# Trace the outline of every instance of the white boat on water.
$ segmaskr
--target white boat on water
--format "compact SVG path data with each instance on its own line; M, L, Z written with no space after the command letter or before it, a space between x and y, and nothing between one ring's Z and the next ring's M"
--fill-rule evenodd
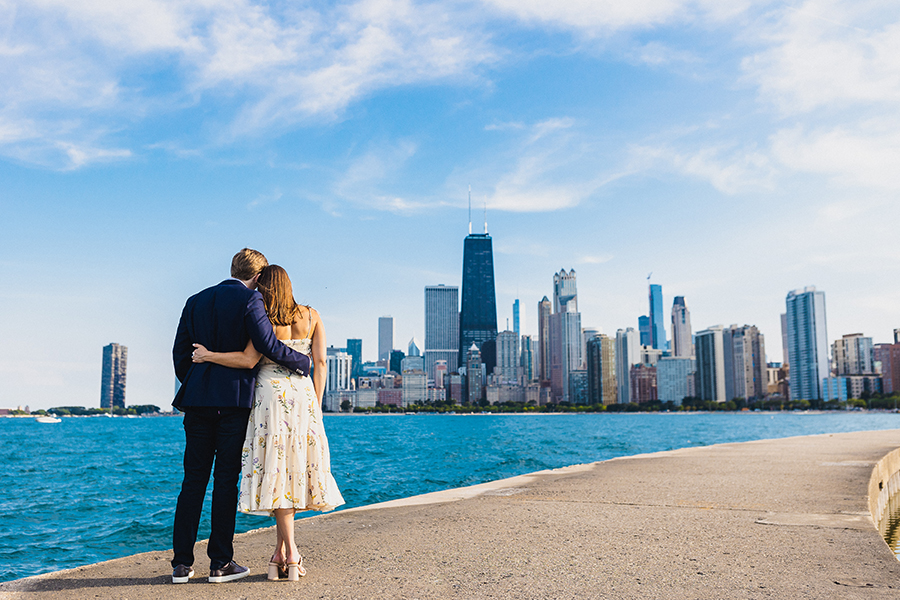
M35 421L39 423L60 423L61 419L57 417L49 416L39 416L41 417L36 417Z

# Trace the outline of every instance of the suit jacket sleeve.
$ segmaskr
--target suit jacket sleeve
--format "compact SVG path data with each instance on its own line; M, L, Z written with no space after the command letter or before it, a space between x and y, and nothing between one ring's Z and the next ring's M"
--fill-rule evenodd
M258 293L254 293L247 307L247 311L245 315L246 327L255 348L268 358L290 369L298 372L306 377L310 371L310 358L302 353L295 351L279 341L275 335L271 323L266 314L262 298Z
M176 377L183 383L192 364L192 354L193 350L192 341L189 334L188 322L188 305L186 304L183 310L178 326L173 347L173 359Z

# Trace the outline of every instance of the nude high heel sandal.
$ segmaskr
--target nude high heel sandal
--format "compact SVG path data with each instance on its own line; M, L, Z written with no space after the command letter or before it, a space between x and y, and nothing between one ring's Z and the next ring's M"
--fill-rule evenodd
M299 578L306 575L306 571L303 566L303 562L302 557L298 563L286 563L287 571L287 577L288 581L299 581Z
M267 579L271 581L276 581L287 576L286 568L284 563L280 563L271 561L268 564L268 572Z

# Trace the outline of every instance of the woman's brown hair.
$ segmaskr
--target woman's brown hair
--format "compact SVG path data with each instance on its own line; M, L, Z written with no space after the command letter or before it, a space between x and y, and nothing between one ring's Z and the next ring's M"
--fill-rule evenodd
M289 276L283 268L277 265L267 265L260 273L257 283L257 288L263 298L266 311L270 320L274 325L285 326L291 326L299 310L299 306L293 298L292 286Z

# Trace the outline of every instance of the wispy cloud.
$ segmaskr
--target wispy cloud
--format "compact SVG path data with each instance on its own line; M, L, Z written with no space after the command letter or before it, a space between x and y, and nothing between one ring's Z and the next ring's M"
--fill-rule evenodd
M752 3L748 0L729 2L719 2L715 0L638 0L627 2L612 0L571 0L567 2L547 2L540 0L485 0L487 4L502 12L529 23L548 25L596 35L630 28L649 27L671 22L690 22L702 19L719 21L741 13Z
M336 177L332 187L334 194L322 203L332 214L338 214L339 210L336 198L357 207L399 213L411 213L439 203L426 198L415 198L403 197L389 192L393 186L403 187L396 182L404 175L407 164L417 153L417 144L410 140L401 140L395 143L378 144L351 160L345 170Z
M579 264L602 264L610 261L614 258L612 254L602 254L600 255L585 255L580 257L575 261Z
M895 107L900 95L900 6L877 2L853 2L834 0L808 0L796 8L788 6L781 9L767 25L749 33L763 45L763 49L745 58L742 64L747 79L758 86L762 98L773 103L787 114L803 113L822 108L832 111L860 104L878 104Z
M260 194L246 205L248 210L253 210L261 206L277 203L282 198L283 194L280 190L277 189L272 192L267 194Z
M231 106L231 112L217 117L218 143L230 143L238 136L257 135L276 127L280 130L302 123L333 119L352 103L378 90L415 83L478 79L478 68L496 61L496 54L473 15L454 5L421 4L408 0L361 0L315 9L286 8L243 0L209 0L203 4L146 0L124 3L101 3L86 1L36 0L15 6L0 5L0 31L9 32L0 44L1 104L4 108L0 130L0 152L21 157L45 156L56 150L58 166L69 168L86 165L71 161L62 146L81 146L119 123L128 128L136 119L215 98ZM157 88L150 82L162 73L167 85Z
M605 185L625 174L603 170L597 149L578 128L575 120L567 117L553 117L510 131L513 136L508 151L493 160L493 172L486 174L484 165L480 165L481 173L475 180L494 180L489 185L491 190L486 199L487 206L493 210L516 212L549 212L576 206Z

